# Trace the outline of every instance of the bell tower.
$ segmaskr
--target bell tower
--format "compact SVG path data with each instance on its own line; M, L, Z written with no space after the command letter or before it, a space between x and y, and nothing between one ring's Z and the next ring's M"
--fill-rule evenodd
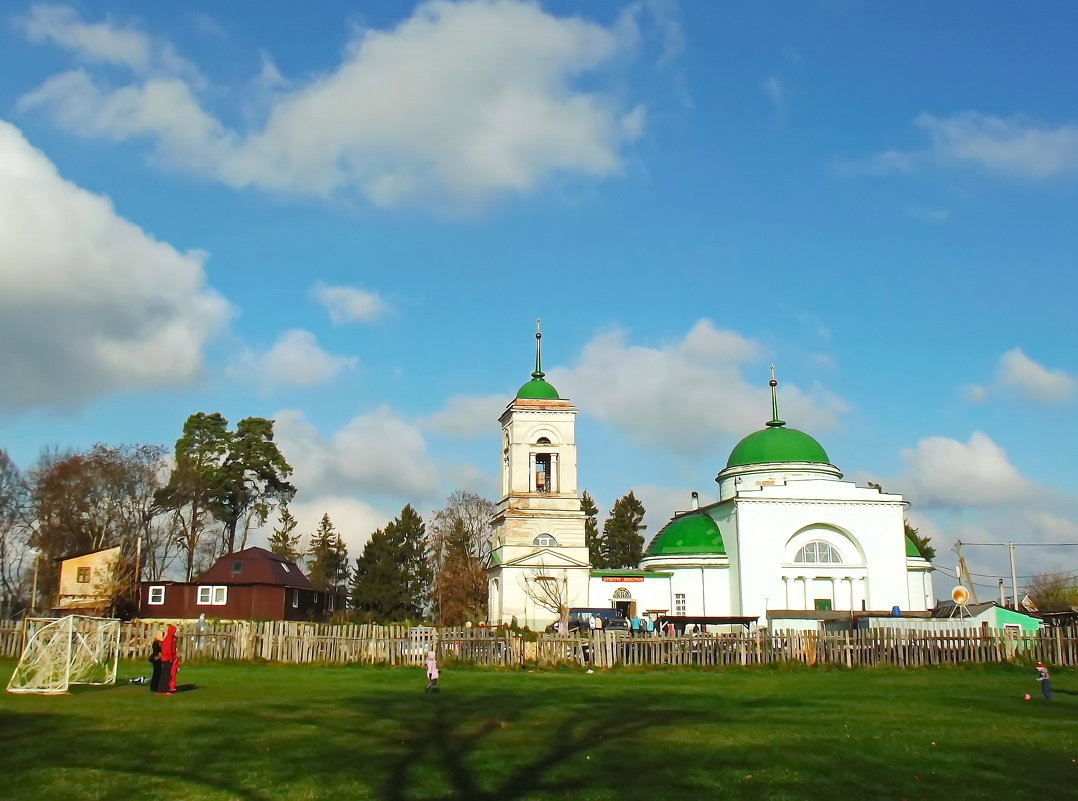
M576 408L545 380L541 362L541 333L537 320L535 369L499 418L502 426L500 479L501 495L492 523L491 560L488 569L489 595L489 618L492 623L510 622L515 617L519 624L541 629L558 618L558 608L587 605L590 564L585 539L585 518L577 492L577 450L575 436Z

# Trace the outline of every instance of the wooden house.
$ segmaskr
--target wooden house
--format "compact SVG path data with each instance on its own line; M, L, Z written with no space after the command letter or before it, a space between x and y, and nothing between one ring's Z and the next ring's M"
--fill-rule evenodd
M339 591L325 591L316 589L295 563L260 547L251 547L222 557L194 582L157 581L140 583L139 615L143 618L181 619L196 618L203 613L209 618L265 620L324 621L345 608L346 594Z

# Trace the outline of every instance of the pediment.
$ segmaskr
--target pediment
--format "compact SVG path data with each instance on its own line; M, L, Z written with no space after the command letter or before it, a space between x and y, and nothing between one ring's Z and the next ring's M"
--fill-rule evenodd
M544 548L504 563L504 567L531 568L586 568L591 567L586 563L580 562L554 550Z

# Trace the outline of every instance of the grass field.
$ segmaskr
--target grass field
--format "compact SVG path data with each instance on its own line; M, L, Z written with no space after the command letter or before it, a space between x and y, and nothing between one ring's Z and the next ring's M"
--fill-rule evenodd
M1007 667L893 671L575 672L446 671L439 696L424 695L422 669L333 668L235 664L185 668L179 682L197 687L170 697L155 696L139 685L76 689L62 697L0 695L0 799L88 799L391 799L459 799L465 801L528 799L924 799L1034 799L1048 801L1078 798L1078 673L1060 670L1052 677L1057 699L1050 705L1041 700L1030 670ZM122 678L144 673L142 665L120 666ZM0 661L0 678L6 683L14 664Z

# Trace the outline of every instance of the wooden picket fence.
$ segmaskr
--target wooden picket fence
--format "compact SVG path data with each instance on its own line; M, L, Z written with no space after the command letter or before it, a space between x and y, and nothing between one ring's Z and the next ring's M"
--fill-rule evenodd
M391 625L240 621L208 624L200 628L197 621L176 621L180 659L186 664L227 660L260 660L298 664L422 665L429 651L434 651L440 661L500 667L534 664L542 669L564 664L603 668L618 665L689 665L709 667L738 667L791 662L837 665L850 668L884 666L907 667L967 663L980 664L1039 660L1054 666L1078 666L1078 629L1044 629L1036 634L1017 634L1001 630L917 630L882 628L849 632L787 631L696 636L633 636L625 632L595 632L578 635L541 634L533 641L506 629L410 627ZM164 623L135 621L122 625L120 659L145 660L155 633ZM19 623L0 624L0 657L18 658L23 634Z

